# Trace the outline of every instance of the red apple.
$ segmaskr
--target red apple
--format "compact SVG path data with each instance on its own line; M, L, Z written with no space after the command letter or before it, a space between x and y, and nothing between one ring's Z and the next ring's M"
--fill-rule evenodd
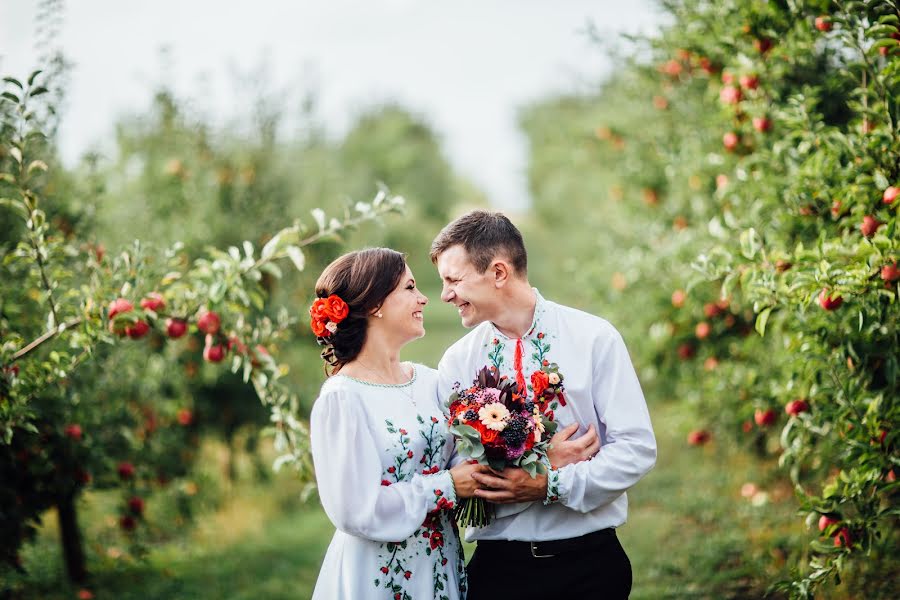
M772 48L773 44L772 40L765 38L754 39L754 47L759 53L764 54Z
M740 88L729 85L724 87L723 87L720 93L720 101L726 104L738 104L742 98L742 94Z
M70 424L65 427L64 431L65 435L72 439L77 441L81 441L83 432L81 426L77 424Z
M662 67L662 71L666 74L674 78L680 75L683 69L682 64L678 61L673 59L666 62Z
M707 318L713 318L717 316L722 312L722 308L721 308L715 303L706 303L704 306L704 313Z
M848 547L848 548L852 546L852 540L850 532L848 528L844 527L838 531L834 537L834 546L837 547Z
M680 308L684 305L686 298L686 293L680 289L673 292L671 299L672 305L676 308Z
M863 220L860 226L860 230L864 236L868 238L873 236L881 224L876 218L870 215L863 216Z
M737 134L733 132L728 132L724 134L722 139L724 147L729 151L734 151L737 147L739 142L739 138Z
M815 25L816 29L822 32L828 32L832 30L832 24L827 16L820 16L815 19Z
M890 283L895 281L900 278L900 269L898 269L897 262L887 265L883 266L880 273L880 277L886 282Z
M146 335L150 330L150 326L146 321L138 320L132 324L126 325L124 331L131 339L138 339Z
M161 294L155 292L151 292L146 297L141 300L140 305L142 308L156 312L160 312L165 306L165 302Z
M835 518L831 516L823 514L820 518L818 522L818 528L820 532L825 532L828 527L832 525L840 522L840 518Z
M219 330L221 322L218 314L212 311L205 311L199 315L197 322L198 329L203 333L212 335L216 334Z
M758 88L759 82L759 78L755 75L742 75L739 81L741 86L746 89L750 90L754 90Z
M754 117L752 120L753 126L757 131L763 133L767 132L771 130L772 124L771 120L766 117Z
M126 531L132 531L136 528L137 522L133 517L129 515L125 515L120 518L119 524L122 529Z
M116 315L132 311L133 309L133 304L124 298L118 298L109 304L108 317L111 321Z
M191 410L184 408L177 410L177 420L180 425L185 426L190 426L193 422L193 414Z
M721 76L722 83L727 85L731 85L734 81L734 75L728 71L724 71Z
M118 465L117 470L120 479L124 480L128 480L134 477L135 472L135 468L131 463L127 462L123 462Z
M170 318L166 320L166 333L169 338L176 339L182 337L187 331L188 326L186 321L184 319L174 318Z
M705 57L701 57L698 62L701 69L709 75L713 75L717 72L718 68L709 58Z
M141 497L135 496L128 500L128 508L131 513L136 516L142 516L144 512L145 508L145 502Z
M695 328L695 334L698 339L704 339L708 337L711 331L711 327L708 322L702 321L697 324Z
M750 433L753 429L753 424L751 421L747 420L742 423L742 431L745 433Z
M833 311L840 307L843 301L842 296L838 295L832 295L827 288L823 288L818 297L819 306L827 311Z
M757 409L754 414L754 420L758 427L767 427L775 423L777 419L777 415L775 411L771 409Z
M900 188L894 186L890 186L884 190L882 199L884 204L892 204L900 192Z
M808 402L802 399L796 399L787 403L785 407L785 412L789 415L793 416L797 416L800 414L809 410L809 406Z
M838 218L842 211L842 202L839 200L834 200L831 207L831 213L834 218Z
M709 432L705 430L696 430L689 433L687 439L688 443L693 446L698 446L703 445L708 442L712 438Z
M225 357L226 349L223 345L214 343L214 339L212 335L207 335L203 355L204 360L215 363L221 362Z
M686 343L678 346L677 353L681 360L687 360L691 358L695 355L696 351L692 345Z
M723 174L716 175L716 188L721 189L725 188L729 184L729 179L727 175Z

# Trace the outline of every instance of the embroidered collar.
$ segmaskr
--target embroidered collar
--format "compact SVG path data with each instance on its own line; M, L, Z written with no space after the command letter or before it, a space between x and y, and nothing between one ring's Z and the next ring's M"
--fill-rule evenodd
M539 289L533 287L532 289L536 297L533 320L531 326L527 332L523 335L521 339L525 339L534 334L538 330L538 326L543 315L546 309L546 302L538 290ZM493 322L490 322L494 337L505 340L511 340L518 339L506 335L499 330Z

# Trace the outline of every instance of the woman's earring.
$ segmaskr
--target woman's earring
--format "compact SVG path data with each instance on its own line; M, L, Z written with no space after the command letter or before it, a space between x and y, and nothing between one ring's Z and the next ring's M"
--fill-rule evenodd
M376 313L376 317L381 318L383 317L383 314L381 312L377 312L379 313Z

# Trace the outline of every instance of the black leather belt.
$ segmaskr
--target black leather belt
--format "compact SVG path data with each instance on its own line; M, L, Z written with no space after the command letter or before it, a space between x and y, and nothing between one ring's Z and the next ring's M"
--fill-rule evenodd
M507 556L530 556L534 558L548 558L567 553L587 550L604 546L616 538L615 528L607 528L577 537L557 540L535 541L478 540L477 544L478 548L490 553L502 553Z

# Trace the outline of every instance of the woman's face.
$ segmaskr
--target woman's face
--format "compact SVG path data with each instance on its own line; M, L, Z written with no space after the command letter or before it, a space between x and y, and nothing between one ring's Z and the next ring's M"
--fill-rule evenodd
M378 327L383 329L386 333L401 340L405 343L421 337L425 335L423 309L429 299L419 291L412 273L408 265L398 285L387 297L379 310L383 316L374 320L378 322Z

